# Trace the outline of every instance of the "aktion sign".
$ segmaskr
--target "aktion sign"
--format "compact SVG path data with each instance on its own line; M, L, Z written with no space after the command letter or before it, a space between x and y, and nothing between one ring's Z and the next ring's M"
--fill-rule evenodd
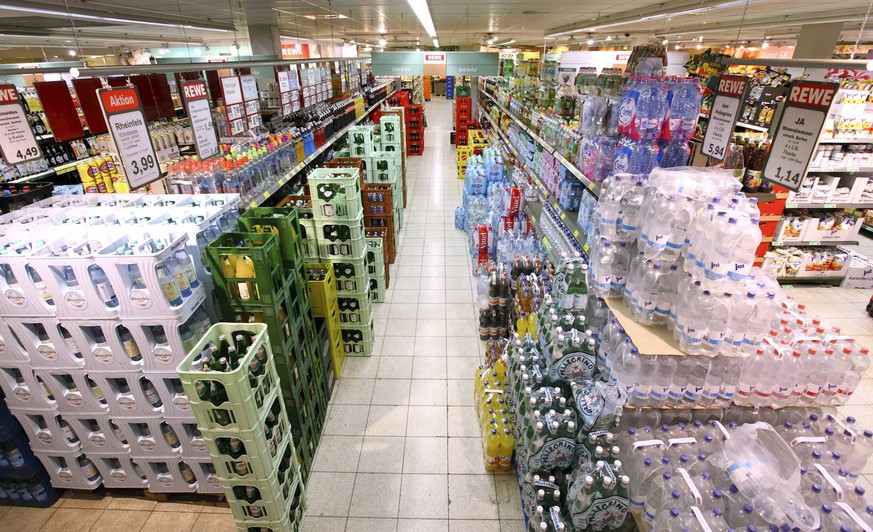
M799 190L816 146L827 115L838 89L838 84L832 83L805 81L795 81L790 84L790 90L782 112L778 120L763 171L763 178L794 191Z
M41 157L42 153L32 131L21 103L15 86L11 84L2 84L0 88L0 149L8 164L14 164Z
M213 123L213 119L205 83L202 80L183 82L183 94L188 116L191 123L195 141L195 147L200 160L206 159L218 153L218 142Z
M746 77L725 75L720 77L716 94L707 126L701 150L704 155L720 161L725 158L728 146L731 140L746 92L748 81Z
M99 99L110 134L115 144L131 191L161 178L159 163L152 144L138 91L135 87L98 89Z

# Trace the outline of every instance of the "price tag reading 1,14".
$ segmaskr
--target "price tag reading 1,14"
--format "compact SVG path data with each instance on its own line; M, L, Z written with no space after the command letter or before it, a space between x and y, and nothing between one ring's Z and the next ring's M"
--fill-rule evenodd
M38 158L42 156L40 149L28 122L22 106L15 86L10 84L2 84L0 88L0 148L8 164L15 164L25 161Z
M131 190L135 189L159 179L161 175L159 164L148 132L139 94L135 87L119 87L121 88L98 89L99 100L108 126L109 132L113 139L123 166L125 175Z
M747 86L747 78L739 76L725 76L719 78L717 90L702 146L703 154L719 161L724 160L729 143L733 135L740 109L740 105L745 94Z

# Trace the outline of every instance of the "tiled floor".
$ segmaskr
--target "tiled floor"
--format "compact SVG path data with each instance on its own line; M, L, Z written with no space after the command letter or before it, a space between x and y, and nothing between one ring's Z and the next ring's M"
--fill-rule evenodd
M476 330L473 281L464 236L453 227L454 208L460 203L462 181L455 178L455 153L449 142L451 102L436 98L426 106L428 124L424 157L409 157L407 218L385 302L375 306L376 347L374 357L348 359L342 379L338 382L308 489L309 508L303 530L315 532L404 532L431 531L520 532L524 530L515 475L483 472L479 428L472 404L472 375L482 356ZM52 508L41 510L0 507L1 529L19 532L41 531L227 531L236 530L228 510L211 506L153 502L132 498L97 497L72 492ZM803 287L787 289L811 311L873 348L873 320L863 312L871 291ZM873 427L873 369L843 411L858 418L864 426ZM861 251L873 256L873 241L862 238ZM873 463L861 481L873 490Z

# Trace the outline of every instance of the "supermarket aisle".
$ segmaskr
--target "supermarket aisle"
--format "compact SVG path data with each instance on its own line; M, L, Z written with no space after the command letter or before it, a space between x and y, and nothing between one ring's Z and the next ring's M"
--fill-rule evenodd
M375 306L376 354L370 358L349 359L334 396L308 490L307 531L434 531L519 532L523 530L518 488L514 475L493 475L484 472L478 423L473 412L472 374L480 361L470 266L463 235L453 227L454 210L460 201L463 181L456 178L454 147L448 143L451 129L451 101L438 98L426 104L427 123L424 156L408 159L408 206L399 255L393 269L385 303Z

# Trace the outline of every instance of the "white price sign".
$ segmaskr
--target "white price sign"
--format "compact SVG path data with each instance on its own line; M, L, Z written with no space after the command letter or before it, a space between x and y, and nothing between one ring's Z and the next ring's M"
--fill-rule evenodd
M201 160L206 159L218 153L218 142L215 131L205 83L201 81L191 81L183 83L183 92L187 107L187 111L194 135L196 151Z
M241 103L243 102L243 94L239 77L235 76L220 78L221 82L222 92L225 106L228 106Z
M701 149L701 153L712 158L720 161L725 158L728 146L733 135L740 109L740 105L744 97L747 85L747 78L739 76L721 76L708 123Z
M242 87L243 98L245 101L256 100L258 99L258 93L257 84L254 76L250 75L242 75L240 79Z
M117 149L131 191L161 178L159 163L151 141L138 92L135 87L120 87L122 88L99 89L98 94L109 131Z
M826 117L838 89L838 84L806 81L797 81L792 83L786 103L775 129L775 133L764 165L763 178L794 191L799 190L811 159Z
M15 86L10 84L0 85L0 148L8 164L14 164L41 157L41 151L31 129L20 101Z
M283 93L291 91L288 73L287 71L277 71L277 75L279 88L279 92Z

